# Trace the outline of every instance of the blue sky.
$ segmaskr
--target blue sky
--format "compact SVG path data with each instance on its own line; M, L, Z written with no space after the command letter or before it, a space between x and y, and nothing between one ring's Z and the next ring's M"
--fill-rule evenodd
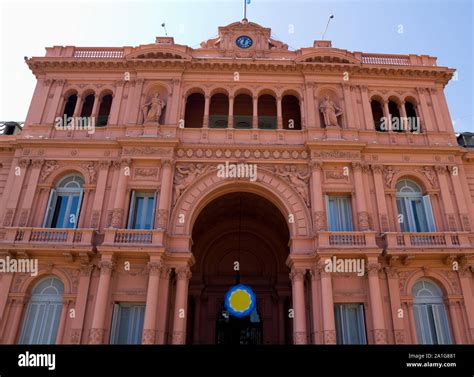
M330 13L335 14L325 38L332 40L334 47L355 51L408 54L424 54L438 57L438 64L458 69L458 80L450 82L446 88L446 95L456 131L474 131L474 77L473 73L474 53L474 13L472 0L380 0L328 1L306 0L252 0L247 9L249 20L271 28L274 37L288 43L291 48L310 47L315 39L320 39ZM36 80L23 61L23 56L43 56L45 46L62 45L93 46L131 46L153 42L155 36L164 34L161 23L165 21L168 34L175 37L175 42L198 48L200 42L216 35L218 27L242 19L242 0L215 0L203 1L175 0L135 1L87 0L48 1L0 0L0 120L21 120L25 118Z

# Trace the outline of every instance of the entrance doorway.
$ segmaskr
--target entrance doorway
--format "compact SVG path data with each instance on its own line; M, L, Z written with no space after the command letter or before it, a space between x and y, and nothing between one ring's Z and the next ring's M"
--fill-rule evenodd
M289 253L289 231L285 218L277 207L267 199L253 193L243 192L236 192L223 195L210 202L199 214L194 224L192 236L193 242L192 251L196 261L192 269L192 276L189 288L189 302L187 334L187 342L193 344L282 344L291 343L291 322L288 318L287 302L291 302L291 283L289 277L289 269L285 263ZM223 303L226 291L238 282L250 286L256 296L257 306L251 314L241 318L234 317L225 310ZM236 262L238 262L239 276L236 271Z

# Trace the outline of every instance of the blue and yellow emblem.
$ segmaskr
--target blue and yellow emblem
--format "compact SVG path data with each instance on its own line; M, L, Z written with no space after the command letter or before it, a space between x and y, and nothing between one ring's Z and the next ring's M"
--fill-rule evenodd
M237 284L229 289L225 296L225 307L231 316L232 315L241 318L245 316L250 314L254 309L256 305L256 296L250 287L242 284Z

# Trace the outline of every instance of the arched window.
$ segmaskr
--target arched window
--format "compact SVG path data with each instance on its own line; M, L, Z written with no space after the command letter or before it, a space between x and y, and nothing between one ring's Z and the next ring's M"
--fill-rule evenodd
M382 118L384 117L382 105L378 100L372 100L371 103L371 107L375 130L380 132L387 131L387 127L382 126Z
M19 344L55 344L56 338L59 325L62 308L62 297L64 289L64 285L58 278L49 276L37 283L33 289L31 297L29 301L21 332Z
M401 121L399 108L397 103L391 100L388 104L388 107L391 118L391 129L394 131L399 132L403 132L404 130Z
M416 112L415 105L412 103L406 100L405 105L405 109L408 122L408 124L410 132L421 132L421 126Z
M283 129L287 129L291 130L293 129L297 130L301 130L301 115L299 99L292 95L285 95L282 99L282 115Z
M86 96L82 105L81 117L89 117L92 115L93 107L95 99L95 95L94 94L90 94Z
M420 187L415 182L404 179L397 182L396 187L397 191L396 195L396 199L399 217L399 223L403 232L432 232L436 231L430 198L429 195L423 195Z
M103 96L100 103L97 122L96 126L101 127L107 125L111 109L112 104L112 100L113 98L111 94L106 94L108 95Z
M277 106L275 98L271 95L267 94L264 94L258 97L258 127L261 129L277 129Z
M57 187L52 189L50 195L44 222L44 227L51 228L76 228L77 226L82 201L84 180L81 176L75 175L65 177L61 180Z
M77 94L72 94L67 97L67 99L64 108L63 116L67 118L72 117L74 114L75 107L77 102Z
M187 97L185 111L185 128L202 128L203 124L204 114L205 99L203 93L192 93Z
M209 128L227 128L228 122L229 104L229 100L227 95L223 93L217 93L212 96L210 100L209 115Z
M420 279L414 285L412 291L414 302L413 306L416 326L417 338L420 344L452 344L447 314L443 300L443 292L435 283L427 279Z
M238 94L234 99L233 118L234 116L234 128L243 129L247 129L252 128L253 105L253 101L251 96L247 94Z

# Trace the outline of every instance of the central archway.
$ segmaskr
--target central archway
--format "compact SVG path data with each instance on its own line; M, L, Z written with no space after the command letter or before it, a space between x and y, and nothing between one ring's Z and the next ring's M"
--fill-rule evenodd
M289 254L289 245L290 234L285 218L280 211L272 202L254 193L242 192L233 192L217 197L207 204L197 217L192 230L193 245L192 250L196 262L192 268L192 277L189 288L189 317L187 332L187 343L196 344L220 344L224 343L245 344L281 344L290 343L292 338L291 320L287 316L291 301L291 283L289 277L289 268L284 264ZM227 315L223 310L224 296L228 289L237 282L237 274L235 270L235 262L239 262L240 272L240 282L250 286L257 296L257 310L251 315L240 320Z

